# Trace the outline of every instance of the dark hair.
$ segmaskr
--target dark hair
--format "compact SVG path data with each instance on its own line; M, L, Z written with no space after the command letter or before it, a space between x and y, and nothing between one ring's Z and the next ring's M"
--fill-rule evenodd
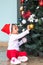
M11 27L11 34L13 30L13 25L17 25L16 24L12 24Z

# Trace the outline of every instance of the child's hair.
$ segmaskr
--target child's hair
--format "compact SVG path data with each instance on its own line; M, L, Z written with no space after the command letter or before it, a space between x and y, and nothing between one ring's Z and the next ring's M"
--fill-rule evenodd
M11 34L13 30L13 25L17 25L16 24L12 24L11 27Z

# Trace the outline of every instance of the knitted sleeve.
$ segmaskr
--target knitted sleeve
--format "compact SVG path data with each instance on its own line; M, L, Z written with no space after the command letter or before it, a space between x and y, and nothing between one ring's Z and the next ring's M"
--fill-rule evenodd
M12 40L16 40L21 38L30 33L29 32L28 30L25 31L19 34L12 34Z

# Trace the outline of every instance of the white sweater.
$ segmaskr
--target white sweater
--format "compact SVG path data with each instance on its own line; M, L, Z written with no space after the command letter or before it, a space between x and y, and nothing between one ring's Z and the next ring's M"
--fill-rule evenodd
M27 30L19 34L10 34L10 38L8 44L8 48L6 49L10 50L14 50L14 49L19 51L19 46L23 44L23 43L22 39L21 41L17 40L23 37L29 33L29 31Z

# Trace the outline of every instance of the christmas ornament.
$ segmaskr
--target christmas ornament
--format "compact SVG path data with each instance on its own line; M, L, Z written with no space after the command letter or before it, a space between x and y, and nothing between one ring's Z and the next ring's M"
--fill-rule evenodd
M27 1L29 0L24 0Z
M43 22L43 17L41 18L42 20Z
M26 19L31 15L31 12L29 10L23 14L22 17Z
M26 20L24 18L22 21L22 24L26 24Z
M30 17L28 19L29 22L34 22L34 20L35 14L34 14L30 15Z
M20 9L20 11L23 11L23 6L21 6Z
M24 13L24 11L22 11L21 14L22 16Z
M35 19L35 22L38 22L38 19Z
M37 6L36 9L39 9L39 6Z
M32 25L31 23L29 26L30 29L33 29L34 27L33 23Z
M26 29L22 29L22 32L26 31L24 30Z
M0 30L3 32L9 34L11 33L11 24L5 24L3 28Z
M29 17L28 20L30 22L34 22L34 18L33 17Z
M35 14L33 14L29 17L35 17Z
M39 5L42 6L43 6L43 0L39 0Z
M27 26L29 30L30 28L30 30L34 28L34 25L32 24L28 25Z
M20 0L20 3L24 3L24 0Z

